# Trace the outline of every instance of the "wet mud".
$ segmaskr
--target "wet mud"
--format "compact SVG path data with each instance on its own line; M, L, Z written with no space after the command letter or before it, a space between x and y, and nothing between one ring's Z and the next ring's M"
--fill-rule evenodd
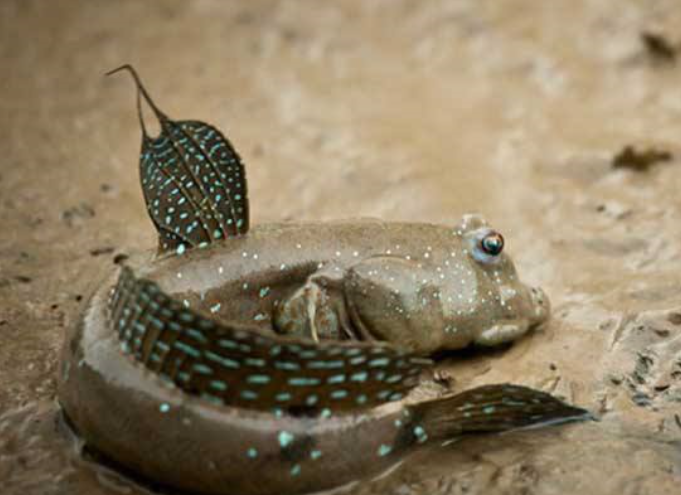
M677 493L681 477L681 76L676 53L681 35L681 8L675 0L455 1L352 1L321 4L313 1L196 2L6 1L0 3L1 122L0 201L0 494L139 494L143 489L107 470L79 460L59 425L55 395L57 359L65 330L74 324L88 295L115 264L154 246L156 237L144 209L136 166L140 140L131 81L101 76L121 63L133 63L170 117L205 119L223 129L247 164L253 223L362 217L455 224L463 212L479 211L503 232L522 278L547 290L555 310L550 324L510 347L486 353L466 352L443 360L434 379L418 392L428 397L487 383L515 382L551 392L601 415L601 422L467 440L417 454L384 478L355 485L351 494L654 494ZM634 166L614 166L627 148L635 155ZM650 150L667 158L635 166Z

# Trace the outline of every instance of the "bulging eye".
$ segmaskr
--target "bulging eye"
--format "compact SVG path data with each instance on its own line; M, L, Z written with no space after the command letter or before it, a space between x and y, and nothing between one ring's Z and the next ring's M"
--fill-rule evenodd
M496 231L489 228L481 228L466 235L466 237L472 257L480 263L492 265L501 262L502 258L501 254L503 251L505 243L503 236Z
M480 248L487 254L491 256L498 256L503 251L504 245L504 240L503 236L499 233L495 231L489 231L480 241Z

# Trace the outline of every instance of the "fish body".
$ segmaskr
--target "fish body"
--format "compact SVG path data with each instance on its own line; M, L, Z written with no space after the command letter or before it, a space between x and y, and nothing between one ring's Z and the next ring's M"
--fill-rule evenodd
M509 384L489 385L432 401L414 402L409 395L432 362L422 356L438 350L459 348L469 344L492 345L517 338L549 315L544 294L519 282L512 263L503 250L503 238L477 217L467 217L457 226L356 221L322 224L281 224L250 228L245 172L239 156L218 129L199 121L173 121L156 107L130 66L138 86L138 110L143 132L140 174L147 209L160 237L158 257L119 268L92 296L80 321L66 338L61 361L58 397L65 416L87 446L130 473L160 485L200 494L235 495L299 494L338 487L385 472L421 446L458 439L463 436L589 418L588 413L540 391ZM155 139L147 134L139 106L143 97L159 120L162 132Z
M479 433L488 433L526 426L587 418L586 411L562 402L542 392L509 384L480 387L454 396L427 402L410 402L408 392L429 362L388 346L360 343L318 344L221 325L183 306L150 281L137 278L127 267L101 286L92 298L81 321L67 340L62 359L59 401L70 423L89 447L126 471L156 484L202 494L237 495L295 494L330 489L375 476L394 466L422 446ZM265 377L276 386L269 393L263 379L256 381L252 377ZM234 342L238 348L226 348L214 342ZM156 352L163 352L160 363L150 357ZM224 364L205 357L219 354ZM203 342L195 335L200 328L207 341ZM135 309L146 304L144 312Z
M155 263L149 276L187 305L226 320L239 319L242 323L283 334L310 337L313 326L319 338L374 340L385 341L423 355L445 350L459 349L470 344L493 345L515 340L548 318L550 304L541 289L529 287L520 281L510 257L504 252L489 263L476 258L476 236L490 229L480 216L468 215L450 226L421 223L382 222L377 220L352 220L321 223L260 225L246 235L203 249L169 254Z

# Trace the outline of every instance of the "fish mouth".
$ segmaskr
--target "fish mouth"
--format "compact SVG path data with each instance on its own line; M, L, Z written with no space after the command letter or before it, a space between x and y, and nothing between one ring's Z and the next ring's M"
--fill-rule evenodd
M529 331L534 329L546 322L549 318L551 310L549 300L545 293L540 287L524 287L525 294L520 293L523 303L519 309L519 313L515 315L509 315L509 318L496 321L493 325L480 333L474 341L478 346L487 347L492 347L511 342L519 339Z

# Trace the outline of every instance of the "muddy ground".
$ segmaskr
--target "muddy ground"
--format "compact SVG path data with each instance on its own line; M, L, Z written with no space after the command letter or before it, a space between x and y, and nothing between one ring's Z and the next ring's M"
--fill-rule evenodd
M223 129L243 155L248 167L253 223L366 216L453 224L466 211L481 211L503 232L523 278L545 287L556 309L551 325L506 350L443 363L452 390L506 380L542 388L601 414L602 421L543 432L529 432L469 441L419 454L387 478L361 485L356 493L417 494L652 494L679 493L681 474L681 72L675 47L681 40L681 6L676 0L448 1L165 1L5 1L0 2L0 152L0 494L136 494L142 491L111 473L75 461L69 444L56 429L55 382L58 352L65 330L75 323L84 299L118 256L137 253L155 245L154 231L145 212L136 173L140 137L131 81L122 75L106 79L101 74L125 62L136 65L156 99L171 117L204 119ZM627 145L672 154L672 158L647 167L612 167L612 159Z

